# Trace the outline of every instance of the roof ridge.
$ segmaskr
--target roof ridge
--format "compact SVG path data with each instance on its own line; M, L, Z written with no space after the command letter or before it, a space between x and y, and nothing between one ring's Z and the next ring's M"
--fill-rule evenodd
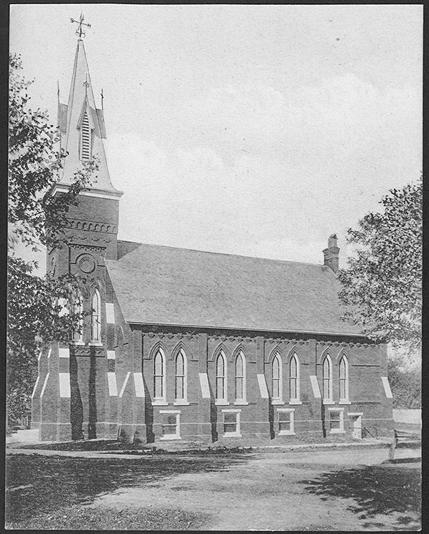
M169 245L162 245L151 243L141 243L133 241L125 240L120 239L119 241L138 244L140 246L146 246L160 248L166 248L170 249L186 251L191 252L195 252L212 255L218 255L244 258L267 261L279 263L289 263L294 264L307 265L315 267L323 267L323 264L298 261L288 260L269 258L258 256L250 256L242 254L234 254L230 253L188 248L186 247L177 247ZM137 248L122 257L124 258L136 251L138 247Z

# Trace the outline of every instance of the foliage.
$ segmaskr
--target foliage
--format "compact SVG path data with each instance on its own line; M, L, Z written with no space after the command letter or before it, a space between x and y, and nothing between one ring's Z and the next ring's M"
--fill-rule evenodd
M412 409L421 407L421 376L420 371L417 367L411 368L406 368L402 367L400 362L396 359L390 359L388 362L388 370L389 382L392 390L393 398L393 408L405 408Z
M381 201L382 211L368 214L359 222L358 229L348 229L347 242L355 247L356 255L348 260L347 268L339 271L339 279L342 284L340 298L346 306L345 317L360 325L368 336L374 340L399 344L407 343L413 349L420 347L421 336L422 270L422 177L415 183L409 184L400 189L392 189Z
M33 110L28 107L29 96L27 90L30 83L21 74L22 65L19 55L12 55L9 60L10 72L9 115L8 224L9 230L8 269L7 396L9 417L13 420L20 417L30 408L30 396L37 372L37 356L43 342L51 339L68 340L72 332L78 330L82 315L72 307L65 313L63 303L69 302L80 281L75 277L68 275L56 278L36 276L34 272L38 263L20 258L16 251L17 245L23 245L34 252L45 246L50 249L61 246L64 236L62 230L66 225L67 213L70 206L77 203L77 195L83 188L88 186L93 172L97 170L97 164L94 160L75 173L74 180L67 193L52 196L52 189L58 179L61 168L62 159L67 154L56 150L57 134L56 128L49 124L48 114L39 109Z

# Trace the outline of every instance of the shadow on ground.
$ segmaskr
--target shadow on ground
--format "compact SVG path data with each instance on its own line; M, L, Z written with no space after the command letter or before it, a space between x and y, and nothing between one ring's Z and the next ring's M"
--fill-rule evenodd
M320 497L326 502L330 497L339 498L350 498L355 501L347 509L356 514L360 520L369 520L361 526L368 528L383 528L383 523L376 522L378 514L391 516L395 522L394 529L401 529L412 530L420 528L421 494L421 484L420 469L415 467L375 465L328 472L322 474L314 480L305 480L302 484L307 484L305 490Z
M194 458L161 457L132 459L94 458L84 458L57 456L23 455L17 454L7 457L6 486L6 521L10 523L26 521L38 516L76 505L89 504L95 497L122 487L149 484L153 485L168 477L184 473L193 473L228 470L232 465L248 461L243 456L233 455L224 455L217 457Z

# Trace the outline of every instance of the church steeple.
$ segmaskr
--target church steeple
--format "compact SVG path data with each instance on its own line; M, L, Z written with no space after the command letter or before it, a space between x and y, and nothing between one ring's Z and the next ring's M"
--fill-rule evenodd
M123 194L112 185L107 163L103 140L106 136L103 110L96 107L91 79L83 41L81 28L83 17L81 16L79 37L77 44L69 95L68 104L63 104L58 101L58 122L61 139L61 146L67 154L63 161L62 174L56 188L59 192L72 183L74 174L82 165L86 161L94 157L98 160L99 168L96 174L92 179L90 190L97 191L113 198L119 198Z

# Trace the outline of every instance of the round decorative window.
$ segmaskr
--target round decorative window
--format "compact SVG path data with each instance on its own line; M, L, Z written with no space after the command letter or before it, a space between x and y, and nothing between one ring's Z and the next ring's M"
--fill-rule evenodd
M90 273L94 271L96 266L94 258L89 254L84 254L79 257L78 261L78 265L81 271L85 273Z

